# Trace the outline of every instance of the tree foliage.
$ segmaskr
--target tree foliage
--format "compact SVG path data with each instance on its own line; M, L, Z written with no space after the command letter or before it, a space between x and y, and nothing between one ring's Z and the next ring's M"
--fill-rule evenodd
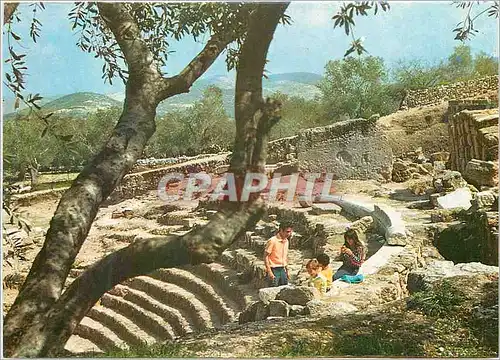
M326 116L335 121L341 119L362 117L367 118L376 113L383 115L390 113L393 109L388 87L387 85L388 75L382 59L378 57L367 56L369 57L348 57L341 60L329 61L326 66L324 79L320 82L319 87L322 93L322 101Z
M289 96L285 94L277 92L272 95L272 98L279 100L282 104L282 117L280 121L272 130L270 136L271 139L276 139L295 135L301 130L318 126L329 124L330 122L328 118L323 116L322 107L319 99L311 100L307 100L303 98L295 96Z
M229 44L240 37L231 27L213 34L199 54L177 75L166 78L160 69L151 42L143 31L140 19L135 18L134 4L113 2L97 4L99 17L106 25L104 32L112 33L126 64L126 97L121 115L103 147L87 164L62 197L51 221L43 246L32 265L31 269L4 321L4 352L9 357L34 357L59 355L67 340L78 323L98 299L113 286L129 278L149 272L159 267L171 267L189 263L212 262L237 236L256 223L264 213L264 206L259 197L231 206L224 207L211 222L202 228L181 236L167 236L161 239L141 239L99 261L80 276L64 291L65 283L70 269L86 238L100 206L135 163L155 130L155 115L158 104L169 97L188 91L191 86L211 65ZM245 172L264 168L268 135L271 128L279 119L280 104L262 99L262 79L269 46L278 23L283 20L288 3L250 4L245 19L249 24L240 29L244 35L237 64L236 107L236 124L235 151L240 157L232 157L231 166ZM258 129L252 136L245 136L249 129ZM176 20L183 18L177 13ZM219 26L225 28L223 20Z
M475 55L472 55L470 46L462 44L455 47L453 52L448 56L447 60L434 65L431 65L418 60L414 60L398 63L392 71L392 80L398 88L411 89L417 89L424 88L456 82L470 80L476 78L498 74L498 59L481 52Z
M203 98L185 110L180 110L168 113L157 121L157 129L150 141L145 151L147 157L155 157L159 158L183 155L194 155L202 153L217 152L229 149L235 137L235 125L234 120L229 118L224 108L222 92L218 87L209 87L204 91Z

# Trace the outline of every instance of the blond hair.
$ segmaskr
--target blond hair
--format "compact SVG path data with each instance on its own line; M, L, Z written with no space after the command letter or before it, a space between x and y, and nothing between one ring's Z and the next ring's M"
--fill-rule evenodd
M318 270L322 267L316 259L312 259L308 261L306 265L306 269L317 270Z

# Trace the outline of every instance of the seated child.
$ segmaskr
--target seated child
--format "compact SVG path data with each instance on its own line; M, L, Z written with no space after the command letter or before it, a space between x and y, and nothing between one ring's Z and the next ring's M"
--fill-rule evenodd
M320 274L323 274L326 279L326 292L330 291L332 285L333 275L333 271L331 267L329 266L330 260L329 256L324 253L320 253L316 258L322 269Z
M322 294L326 294L326 280L325 276L321 272L321 267L319 263L316 259L312 259L307 262L306 268L310 276L311 276L308 282L308 286L314 287Z

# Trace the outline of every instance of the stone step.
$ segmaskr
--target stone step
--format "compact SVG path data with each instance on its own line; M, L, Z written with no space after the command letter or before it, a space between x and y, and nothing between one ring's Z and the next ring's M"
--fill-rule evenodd
M175 285L171 284L146 276L139 276L127 281L127 285L132 288L143 291L147 293L154 298L165 304L168 304L180 310L183 315L190 323L194 329L203 330L213 328L213 325L210 313L203 303L196 299L195 295Z
M126 300L136 304L141 307L149 311L158 315L171 325L176 337L179 337L194 332L191 326L180 311L172 307L166 305L156 300L143 291L136 290L123 285L118 285L114 287L116 291L123 294L123 298Z
M154 337L156 341L173 340L175 335L171 325L158 315L142 308L135 304L121 297L108 294L105 294L101 299L101 303L102 305L115 311L128 318L150 335Z
M173 268L163 268L155 271L148 276L176 285L187 290L196 295L199 300L206 304L212 314L216 315L216 319L212 318L212 322L217 325L235 321L235 311L225 302L223 294L217 293L215 289L194 274L183 269Z
M98 357L104 353L100 348L91 341L77 335L72 335L68 340L65 345L64 349L72 355L70 356Z
M154 344L157 340L148 334L128 318L106 307L97 305L92 308L87 315L87 317L99 322L107 327L126 343L132 346L138 346Z
M203 264L191 267L190 271L194 273L215 288L219 288L227 297L225 298L228 304L234 303L234 305L230 305L233 309L237 309L237 311L242 311L256 299L257 295L257 290L251 286L246 284L241 284L238 272L220 263L216 262L217 263Z
M82 338L86 339L95 344L104 351L116 351L129 348L125 341L121 339L112 331L110 329L99 322L85 316L76 328L73 334Z
M249 241L250 239L250 244L249 242L248 247L252 250L258 255L258 254L262 254L262 256L264 256L265 248L268 240L260 236L256 235L251 235Z

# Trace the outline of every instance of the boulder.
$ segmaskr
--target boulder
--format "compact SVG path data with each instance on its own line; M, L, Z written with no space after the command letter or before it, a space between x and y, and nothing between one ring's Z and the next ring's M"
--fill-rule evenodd
M255 314L255 321L259 321L264 320L269 316L269 306L258 302L259 304L257 307Z
M460 188L446 195L440 197L436 200L439 208L446 209L458 208L462 208L466 210L470 208L472 204L471 205L472 195L470 190L467 186L466 188Z
M281 300L271 300L269 303L269 316L288 317L289 313L289 306L285 301Z
M498 192L489 190L487 191L483 191L476 193L474 198L472 201L472 206L474 210L484 209L488 211L489 210L498 210Z
M443 176L441 177L442 181L442 184L445 191L452 191L457 189L462 188L467 186L467 182L463 179L461 173L457 171L454 171L448 170L443 172Z
M394 162L392 172L392 180L395 182L404 182L410 179L412 173L410 169L407 164L406 165L403 161L399 160L399 161Z
M239 324L242 324L250 322L264 320L269 316L269 306L260 301L250 304L245 310L240 313L239 318Z
M313 317L321 317L341 315L352 313L358 311L357 307L351 304L344 302L325 302L318 300L312 300L306 304L306 310L307 314Z
M282 285L284 286L274 287L268 287L259 289L258 294L259 299L265 304L269 304L270 301L275 299L278 293L282 290L287 287L290 287L287 285Z
M435 208L439 206L438 205L437 199L445 195L444 193L434 193L429 195L429 201L431 206Z
M497 266L491 266L476 262L457 264L455 265L452 261L440 260L434 260L428 265L426 267L411 271L408 275L407 288L410 293L431 289L433 283L444 278L452 277L462 275L468 275L472 276L480 274L489 275L498 275L499 269Z
M431 214L431 222L433 223L444 222L451 222L458 219L459 215L464 210L460 208L455 208L451 209L444 209L434 210Z
M411 193L416 195L419 196L427 194L430 194L434 192L434 187L431 180L426 178L422 179L414 180L408 182L408 189Z
M282 300L286 302L291 305L300 305L304 306L310 301L314 299L320 299L320 293L316 288L303 286L299 286L297 287L286 287L281 290L277 295L275 299L278 300Z
M434 167L432 163L430 163L426 162L428 163L419 164L419 166L418 168L420 173L423 174L430 174L434 173Z
M491 161L485 161L473 159L467 163L466 168L464 174L465 179L472 184L479 187L482 186L498 186L498 163Z

